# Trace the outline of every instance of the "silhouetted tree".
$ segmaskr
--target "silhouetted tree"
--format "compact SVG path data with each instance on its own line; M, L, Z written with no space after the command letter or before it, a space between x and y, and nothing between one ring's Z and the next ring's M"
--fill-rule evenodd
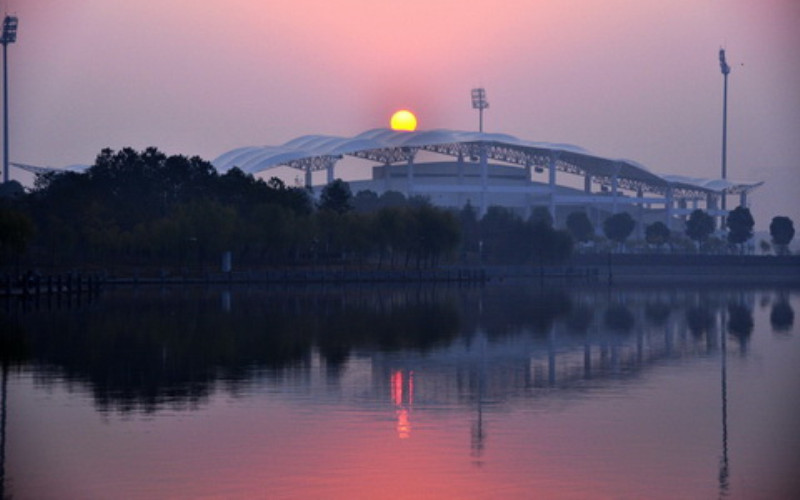
M440 257L452 252L458 245L460 238L460 232L457 220L452 213L426 205L411 208L411 214L415 220L416 235L412 235L418 243L418 263L426 261L431 265L436 265Z
M566 223L566 227L576 242L588 242L594 235L594 228L586 212L581 211L579 212L572 212L567 216Z
M753 235L754 220L748 208L740 206L728 213L726 220L726 225L729 231L727 237L729 243L740 245L751 239Z
M530 223L531 251L534 261L540 265L549 264L556 264L565 261L571 256L573 248L573 242L571 237L568 232L557 230L548 224L546 220L540 220L537 222Z
M458 217L461 229L461 247L462 259L465 259L470 252L476 254L479 252L480 238L480 230L476 211L469 201L468 201L459 213Z
M497 206L490 206L486 213L480 221L479 225L483 243L483 252L486 262L501 264L522 263L530 258L532 238L530 234L530 225L525 223L522 218L508 208Z
M715 229L715 223L714 218L702 210L696 208L690 215L686 222L686 233L689 238L701 245L705 242Z
M23 197L25 193L25 189L18 181L14 180L10 180L7 182L0 183L0 200L14 200L19 199Z
M30 217L21 211L0 206L0 262L14 259L22 255L33 238L34 232L34 224Z
M778 253L783 254L788 253L788 246L794 237L795 233L793 222L789 217L783 216L777 216L772 219L769 229L772 241L775 246Z
M660 247L669 241L671 233L668 227L662 221L658 221L646 226L645 231L645 238L648 243Z
M551 213L547 207L537 206L532 211L530 216L529 221L532 225L543 224L552 227L554 222L553 217Z
M363 213L368 212L372 212L378 209L379 205L379 197L373 190L361 190L353 197L352 202L353 209L357 212Z
M605 220L603 226L604 233L607 238L621 245L630 235L635 227L635 220L626 212L621 212L612 215Z
M352 209L352 195L349 184L340 179L336 179L323 188L320 196L319 209L325 211L330 211L339 214L344 214Z
M407 205L407 200L405 196L400 192L392 190L388 190L381 194L379 198L379 208L401 207Z

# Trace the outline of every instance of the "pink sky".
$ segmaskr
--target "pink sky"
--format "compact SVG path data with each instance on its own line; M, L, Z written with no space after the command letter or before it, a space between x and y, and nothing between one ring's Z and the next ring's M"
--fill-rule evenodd
M708 177L720 176L722 82L716 53L724 45L730 65L728 174L735 181L765 180L767 184L753 195L752 208L758 229L765 229L774 215L788 215L800 224L797 190L800 164L800 33L800 4L794 0L379 0L215 0L0 0L0 7L20 17L18 42L10 47L11 161L54 166L92 162L102 147L157 147L170 154L199 155L209 160L238 146L279 144L303 134L353 135L368 129L387 126L392 111L405 107L417 112L420 128L475 129L478 117L470 107L469 89L485 86L491 106L485 116L485 130L509 133L528 140L573 143L599 155L636 160L656 172Z

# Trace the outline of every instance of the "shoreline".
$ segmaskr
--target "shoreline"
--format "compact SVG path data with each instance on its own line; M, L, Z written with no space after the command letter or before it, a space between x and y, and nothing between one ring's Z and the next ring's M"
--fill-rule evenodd
M430 269L303 269L248 270L225 272L202 272L173 274L165 271L149 273L135 270L126 275L106 272L65 272L47 275L28 273L22 278L6 274L0 287L0 297L35 297L44 295L83 294L107 286L231 284L229 285L315 285L437 283L470 286L493 282L512 281L560 280L572 283L585 283L638 285L683 284L779 285L800 286L800 256L737 256L624 254L580 254L572 257L568 263L555 266L513 265L494 265L446 266Z

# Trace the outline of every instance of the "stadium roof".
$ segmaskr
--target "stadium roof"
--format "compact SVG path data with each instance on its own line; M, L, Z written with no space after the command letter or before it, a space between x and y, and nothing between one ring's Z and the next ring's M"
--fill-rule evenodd
M619 188L663 194L671 189L676 197L686 198L699 197L709 194L736 194L747 192L760 186L764 182L738 183L722 179L702 179L673 175L660 175L652 172L640 164L630 160L606 158L594 155L575 145L527 141L507 134L474 132L443 129L410 132L385 129L373 129L351 137L316 135L302 136L279 146L242 147L226 152L212 162L221 173L236 167L247 173L256 174L282 165L307 171L316 171L331 167L345 155L385 164L406 162L419 151L428 151L455 157L477 158L485 150L488 159L517 165L547 168L554 161L557 170L579 175L590 176L594 182L604 185L611 185L615 174Z

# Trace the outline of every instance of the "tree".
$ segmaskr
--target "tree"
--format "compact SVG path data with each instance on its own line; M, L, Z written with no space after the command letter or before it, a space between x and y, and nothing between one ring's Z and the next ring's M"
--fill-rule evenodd
M352 201L352 204L355 211L361 213L372 212L378 209L379 203L379 197L373 190L364 190L357 192Z
M380 209L373 220L374 228L372 232L376 237L379 254L379 268L384 259L384 256L389 255L390 266L394 268L396 255L404 248L406 242L405 231L405 220L402 208L396 207L385 207Z
M535 225L541 223L545 224L548 226L552 227L554 222L553 217L548 208L542 206L538 206L533 209L529 219L529 221Z
M775 216L772 220L769 228L773 243L779 253L784 254L788 253L788 246L794 237L795 233L793 222L789 217L783 216Z
M352 195L349 184L340 179L336 179L324 187L321 193L319 205L320 210L327 211L331 211L338 214L343 214L352 210Z
M429 205L423 205L411 209L416 222L415 226L417 230L416 239L419 245L418 252L418 262L426 260L432 265L437 264L440 257L451 253L457 246L460 240L460 229L456 217L450 212L439 209Z
M0 206L0 259L6 256L11 258L20 256L26 249L34 234L34 225L32 220L25 214L17 210L6 208Z
M480 233L477 212L468 200L458 215L462 235L461 244L462 259L466 259L467 255L471 252L477 253L479 249Z
M532 242L531 245L531 252L534 259L541 266L545 264L554 264L562 262L569 258L572 254L573 244L572 238L568 232L555 229L544 220L539 220L538 222L528 223L532 225L529 231Z
M388 208L405 206L407 204L407 200L405 196L400 191L389 190L381 194L379 198L379 208Z
M726 219L726 225L729 230L727 237L729 243L736 244L743 244L752 238L753 234L754 220L748 208L740 206L729 212L728 216Z
M18 181L14 180L10 180L0 184L0 200L4 199L18 199L22 197L25 193L25 189Z
M569 214L566 220L566 227L576 242L586 242L590 240L594 234L594 228L588 216L585 212L581 211L579 212L573 212Z
M604 233L607 238L620 244L623 244L625 240L629 237L635 227L635 222L628 212L621 212L612 215L605 220L603 226Z
M647 243L655 245L659 247L668 242L670 238L671 234L670 230L663 222L657 221L645 227L645 236Z
M479 228L483 243L481 250L481 258L488 262L500 264L522 263L529 259L531 255L530 246L533 240L530 234L530 224L526 224L519 215L507 208L498 206L490 206L480 221Z
M713 232L715 229L715 223L714 218L702 210L696 208L690 215L686 222L686 229L685 231L688 237L699 244L704 243Z

